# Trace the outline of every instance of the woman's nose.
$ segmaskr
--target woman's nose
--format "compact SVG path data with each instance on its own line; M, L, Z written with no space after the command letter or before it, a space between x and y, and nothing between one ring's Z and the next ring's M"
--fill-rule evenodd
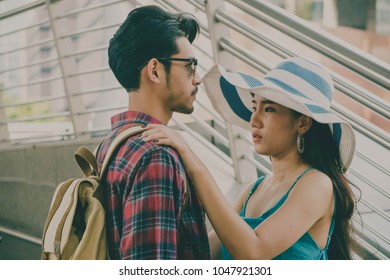
M250 120L250 124L252 128L259 128L261 126L261 122L260 118L259 113L257 113L256 111L252 113Z

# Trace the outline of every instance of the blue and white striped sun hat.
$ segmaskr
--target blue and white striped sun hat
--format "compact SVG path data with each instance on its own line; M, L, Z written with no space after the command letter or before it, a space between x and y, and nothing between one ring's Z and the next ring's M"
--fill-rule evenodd
M328 123L334 138L339 147L341 159L345 170L349 167L353 157L355 149L355 136L351 126L330 110L334 88L331 76L325 69L314 63L299 57L293 58L285 59L262 78L256 78L243 73L235 72L227 72L222 66L218 65L213 66L208 72L203 79L206 92L213 106L227 122L237 125L248 130L252 130L249 123L252 112L252 106L253 94L258 95L308 116L320 123Z

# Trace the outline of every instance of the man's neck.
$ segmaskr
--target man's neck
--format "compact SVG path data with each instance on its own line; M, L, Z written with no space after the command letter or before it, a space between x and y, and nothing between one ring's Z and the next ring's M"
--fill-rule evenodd
M147 97L146 94L144 96L142 92L137 92L133 91L128 93L129 97L128 110L141 112L147 114L163 123L163 124L167 125L169 121L172 117L173 112L172 112L162 105L160 101L152 96L148 95Z

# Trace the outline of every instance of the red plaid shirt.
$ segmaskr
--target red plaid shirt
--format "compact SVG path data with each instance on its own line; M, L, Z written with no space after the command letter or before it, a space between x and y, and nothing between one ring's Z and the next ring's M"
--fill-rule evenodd
M178 222L177 217L182 206L185 173L183 165L179 156L175 149L150 142L145 142L136 136L132 136L119 149L110 164L107 174L103 176L102 183L106 186L107 202L106 209L107 233L110 259L210 259L210 254L204 213L190 180L188 186L188 201L181 213L180 222ZM130 125L138 124L145 125L149 123L161 123L147 114L132 111L128 111L111 117L112 130L106 137L98 153L98 159L99 171L109 145L115 136Z

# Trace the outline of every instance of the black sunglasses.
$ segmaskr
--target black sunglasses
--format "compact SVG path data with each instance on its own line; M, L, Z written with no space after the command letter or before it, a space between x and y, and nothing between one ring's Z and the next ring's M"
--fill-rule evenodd
M191 64L187 65L188 69L192 75L195 74L196 70L196 67L198 63L198 60L195 58L156 58L157 60L161 62L168 61L177 61L190 62ZM148 61L144 63L137 69L140 70L150 61Z

